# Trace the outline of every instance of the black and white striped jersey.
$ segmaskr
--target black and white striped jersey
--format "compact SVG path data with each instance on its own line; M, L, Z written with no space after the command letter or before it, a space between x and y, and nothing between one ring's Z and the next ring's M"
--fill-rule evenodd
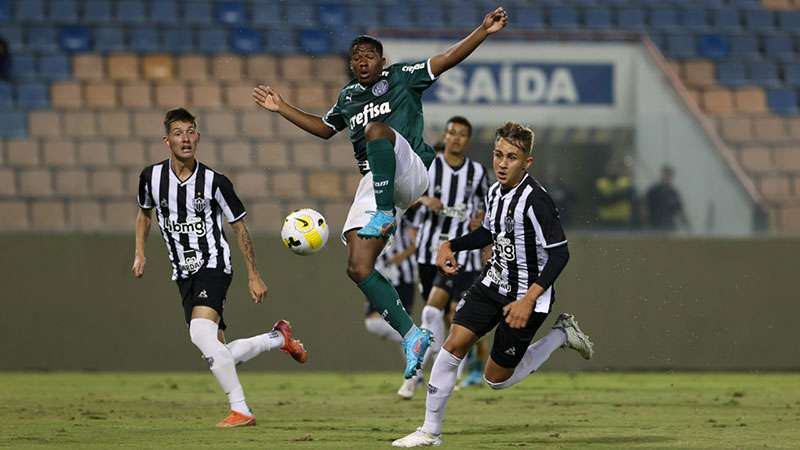
M560 223L556 206L544 188L533 178L526 174L522 181L515 187L504 193L499 183L492 184L487 196L487 212L482 226L491 231L493 238L493 250L491 259L481 281L486 286L509 298L516 299L523 297L529 288L536 280L548 259L547 249L567 244L567 240ZM553 299L554 291L552 285L537 299L534 311L545 313L549 312Z
M437 213L426 207L420 207L415 218L415 225L418 229L417 242L417 259L420 264L435 264L439 246L442 242L468 234L470 218L479 212L485 210L484 198L488 187L487 171L482 164L467 157L460 167L450 167L443 154L438 154L428 171L429 187L424 195L437 198L444 204L443 209ZM480 271L483 266L479 249L457 253L457 258L464 271Z
M412 225L410 215L404 215L401 219L398 228L393 236L392 241L383 251L379 256L376 267L382 273L395 285L404 284L416 284L417 263L415 257L412 255L406 258L398 265L389 264L389 261L398 254L407 250L412 244L411 238L409 232Z
M229 223L236 222L246 215L246 211L231 182L227 177L197 161L192 175L182 182L173 171L169 159L145 168L140 175L138 195L138 205L144 209L155 209L157 218L173 268L172 279L186 278L203 268L216 268L232 274L231 253L223 228L222 214Z

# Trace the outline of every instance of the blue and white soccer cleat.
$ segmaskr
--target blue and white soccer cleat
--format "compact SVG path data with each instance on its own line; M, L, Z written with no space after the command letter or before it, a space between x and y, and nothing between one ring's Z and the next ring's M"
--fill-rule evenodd
M396 226L395 217L382 211L368 211L372 216L369 222L362 228L357 231L357 236L364 238L388 238L394 233Z
M408 380L414 376L421 367L425 353L433 341L433 337L431 331L423 328L416 328L414 332L403 340L402 345L406 358L406 365L404 373L404 378Z

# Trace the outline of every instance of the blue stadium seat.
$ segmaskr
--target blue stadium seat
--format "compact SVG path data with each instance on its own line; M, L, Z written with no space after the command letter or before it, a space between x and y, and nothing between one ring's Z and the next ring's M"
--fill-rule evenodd
M54 54L43 55L38 58L38 71L44 79L51 80L64 80L72 78L70 59L68 56L62 53L56 53Z
M314 5L307 2L289 2L286 6L286 23L291 26L305 28L316 28L318 25L316 18ZM371 26L373 24L365 24Z
M521 7L516 9L516 11L510 18L511 23L522 29L531 30L542 30L545 26L545 17L544 12L541 8L531 7ZM459 24L454 24L454 26L465 27L466 18ZM473 23L477 23L477 20L473 20Z
M39 78L36 63L36 57L31 54L19 54L14 56L12 60L11 73L13 79L18 80L27 80Z
M761 9L762 7L759 0L729 0L730 7L733 7L738 9L747 10Z
M41 52L52 52L58 50L58 39L56 30L52 27L46 26L32 26L27 29L27 47L31 50Z
M348 21L346 8L343 4L333 3L321 3L318 8L318 14L322 25L329 28L346 27Z
M217 22L227 25L242 25L247 21L245 4L239 1L220 1L215 4L214 13ZM258 7L257 3L254 7Z
M336 28L328 31L331 39L331 50L333 53L344 54L349 54L350 44L354 37L353 31L347 28Z
M253 6L252 11L252 17L251 21L253 25L258 27L265 26L274 26L284 24L284 19L281 10L279 2L261 2Z
M43 0L19 0L15 1L14 16L16 22L43 22L46 18L44 12L44 4Z
M307 29L301 31L299 37L300 43L300 47L303 53L314 54L321 54L330 53L331 49L330 36L325 33L325 32L318 29Z
M786 115L793 115L798 113L798 104L796 92L790 89L768 89L766 93L768 106L770 110L776 113Z
M800 33L800 11L779 11L777 14L778 27L785 32L796 33Z
M59 45L62 50L69 52L86 52L90 51L92 47L91 42L91 34L88 28L77 25L68 25L70 26L65 26L60 30L58 38Z
M0 111L0 137L7 138L25 138L27 135L27 126L26 113L19 111Z
M718 31L738 31L742 28L741 23L741 19L738 10L729 8L725 8L712 11L712 26Z
M744 22L747 29L754 31L760 31L771 30L775 25L774 15L771 11L763 9L756 9L752 10L744 11Z
M727 58L730 53L730 43L726 38L717 34L704 34L699 36L697 45L700 56L711 59L718 60Z
M16 90L16 103L18 107L26 109L43 108L47 107L49 104L48 88L45 83L37 82L25 82L17 85Z
M52 0L49 2L48 19L50 22L61 23L77 23L79 19L78 10L78 5L76 0Z
M197 50L204 53L226 53L229 49L227 35L224 29L218 28L207 28L198 30L197 39Z
M180 54L183 53L192 53L195 49L193 32L187 28L179 28L177 29L166 29L162 30L162 46L164 50L170 53Z
M586 28L596 30L612 29L611 14L611 10L606 8L592 8L586 10L584 14L584 21Z
M183 23L194 25L209 25L213 24L211 5L208 1L186 1L183 6Z
M554 30L573 30L579 28L578 16L578 12L576 8L565 6L558 6L550 9L549 13L550 25Z
M111 13L111 2L103 0L88 0L84 3L83 20L89 23L98 24L106 24L111 21L112 14Z
M364 4L354 4L350 5L348 17L349 17L349 25L351 28L356 27L361 27L361 29L368 27L375 27L383 25L380 12L377 5L369 3ZM358 32L355 30L354 34Z
M158 30L154 27L138 27L130 29L129 34L128 46L130 50L140 53L154 53L160 51L159 44L160 42Z
M665 8L659 7L650 11L650 27L663 30L674 29L678 28L678 15L677 10L670 8Z
M14 105L14 100L13 96L14 91L13 86L9 83L0 81L0 110L5 109L11 109Z
M260 53L264 51L263 37L261 33L255 30L248 28L240 27L231 31L230 36L231 48L235 53L244 54L249 54Z
M740 61L724 61L726 62L721 62L716 65L717 79L720 84L729 87L736 87L748 84L748 81L744 64Z
M4 23L11 21L11 7L10 0L0 0L0 22Z
M783 75L784 81L788 86L795 87L800 87L800 62L792 62L784 64L783 69Z
M618 10L617 15L617 25L624 30L630 31L643 30L645 26L645 17L644 10L640 8L625 7Z
M411 5L412 20L415 26L425 28L441 28L445 27L445 15L443 6L438 2L434 2L432 3L427 0L415 0Z
M175 24L175 19L179 13L177 1L173 0L150 0L149 5L149 22L156 24Z
M721 9L726 8L725 0L700 0L699 2L701 6L709 9ZM696 2L699 0L691 0L690 1Z
M678 23L685 28L692 31L704 31L708 29L707 10L703 8L691 7L689 8L680 10Z
M297 53L297 45L293 30L284 28L269 29L266 39L266 45L268 53L283 54L290 54Z
M771 62L761 61L755 62L755 61L748 64L749 79L756 84L765 87L779 87L782 83L780 79L777 65Z
M691 58L697 55L694 36L690 34L669 34L666 39L666 53L673 58Z
M115 19L118 23L127 24L142 24L147 22L147 15L145 9L145 5L144 1L138 0L123 0L116 4Z
M7 43L12 53L23 51L26 46L22 28L12 25L4 25L0 31L0 35Z
M121 28L94 28L94 47L96 51L103 52L109 52L122 51L126 49L123 32Z
M385 9L383 23L387 26L391 27L406 28L411 27L413 23L411 16L411 12L407 5L403 4L398 4L396 5L390 5Z
M796 56L791 38L785 35L772 35L763 37L763 46L765 51L765 55L769 58L784 62L790 62L796 60Z
M757 38L752 34L735 34L728 37L730 44L731 56L736 58L752 60L757 59L761 59L761 55Z

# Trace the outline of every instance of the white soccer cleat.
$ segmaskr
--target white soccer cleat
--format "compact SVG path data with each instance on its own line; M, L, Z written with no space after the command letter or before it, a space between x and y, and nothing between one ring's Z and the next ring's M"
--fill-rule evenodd
M562 330L566 336L566 340L564 347L570 348L576 350L583 358L588 360L592 358L593 354L593 343L590 339L578 326L578 324L573 315L568 313L561 313L552 328Z
M441 435L434 435L426 432L419 428L416 431L400 439L398 439L392 442L392 447L408 448L428 446L439 446L442 444Z
M416 389L418 376L414 376L408 380L404 380L401 386L397 392L397 395L403 399L408 400L412 399L414 395Z

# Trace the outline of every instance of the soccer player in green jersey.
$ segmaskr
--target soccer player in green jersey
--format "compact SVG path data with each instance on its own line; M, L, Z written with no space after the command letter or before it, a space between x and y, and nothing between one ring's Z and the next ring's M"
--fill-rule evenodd
M466 37L445 51L424 61L394 64L386 67L382 43L371 36L359 36L351 43L350 68L355 77L341 91L334 106L323 117L305 112L284 101L278 92L268 86L258 86L253 93L254 102L268 110L275 112L304 130L323 139L327 139L348 127L358 165L363 175L345 224L342 239L348 246L347 273L389 324L403 336L407 363L404 375L407 380L415 374L431 341L429 330L417 328L403 307L393 286L374 268L377 257L396 228L396 222L407 208L427 190L427 169L434 157L434 150L423 141L422 92L444 72L461 62L479 46L489 35L501 30L508 21L505 9L498 7L486 15L482 23Z

